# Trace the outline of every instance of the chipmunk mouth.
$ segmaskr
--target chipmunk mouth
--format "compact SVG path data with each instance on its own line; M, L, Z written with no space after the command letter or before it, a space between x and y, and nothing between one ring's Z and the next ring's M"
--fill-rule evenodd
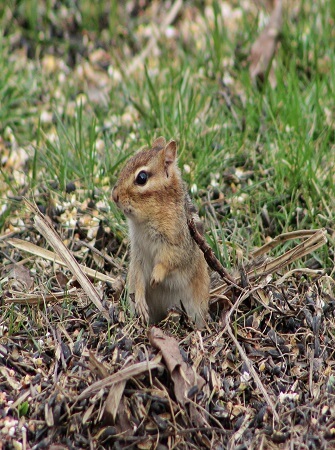
M126 217L132 217L133 215L134 210L133 209L131 206L127 206L122 208L123 209L123 213L124 213Z
M124 203L123 202L119 200L117 204L117 205L123 213L127 218L133 218L135 213L135 210L133 206L127 201Z

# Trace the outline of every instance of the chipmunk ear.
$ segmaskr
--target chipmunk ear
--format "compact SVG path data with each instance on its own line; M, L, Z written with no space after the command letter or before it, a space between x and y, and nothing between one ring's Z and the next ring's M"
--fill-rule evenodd
M170 166L176 162L177 152L177 146L175 141L171 140L166 146L164 150L163 149L164 160L164 164L167 177L169 176L169 170Z
M160 149L165 147L166 145L166 141L164 137L161 136L154 140L153 144L152 142L152 147L153 149L156 148Z

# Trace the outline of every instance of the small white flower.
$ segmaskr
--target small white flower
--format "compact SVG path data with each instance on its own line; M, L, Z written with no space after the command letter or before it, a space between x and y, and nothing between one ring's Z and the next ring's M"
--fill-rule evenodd
M289 393L285 393L281 392L280 391L279 398L280 403L285 403L283 402L287 399L290 400L294 400L294 401L298 399L299 395L300 394L293 392Z
M184 164L183 168L185 173L188 174L190 174L191 170L190 166L188 164Z
M53 113L49 111L43 111L40 116L40 119L41 123L52 123L53 117Z
M250 374L246 371L245 370L241 376L241 383L248 383L250 380Z
M193 194L197 193L198 189L196 184L194 184L196 183L192 184L191 189L191 193Z
M14 437L15 435L16 428L14 426L10 428L8 433L10 437Z
M176 31L174 27L170 26L166 28L165 32L165 36L169 39L173 38L174 36L175 38L176 32Z

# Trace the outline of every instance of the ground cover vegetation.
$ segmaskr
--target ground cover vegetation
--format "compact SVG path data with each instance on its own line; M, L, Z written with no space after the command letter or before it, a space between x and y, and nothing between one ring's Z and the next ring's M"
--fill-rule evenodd
M67 1L11 0L0 7L0 294L0 448L136 448L325 449L335 447L334 307L335 107L335 6L328 1L188 1ZM181 311L172 311L169 318L157 328L147 328L127 310L125 282L129 258L126 222L111 200L111 189L126 158L159 136L177 139L181 171L204 222L206 241L241 289L235 289L214 274L210 316L206 329L197 332ZM38 227L38 213L27 206L24 198L35 204L81 266L93 270L88 274L102 302L100 311L65 262L56 257L56 250ZM270 261L286 254L288 259L273 268L254 258L265 243ZM271 247L274 238L284 233L277 246ZM293 231L300 240L287 239Z

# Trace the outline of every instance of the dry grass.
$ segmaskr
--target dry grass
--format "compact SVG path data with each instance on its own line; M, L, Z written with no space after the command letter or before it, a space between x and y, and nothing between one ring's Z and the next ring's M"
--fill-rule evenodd
M24 0L8 2L0 14L1 41L0 102L0 265L0 448L15 449L200 449L335 449L335 362L334 167L334 7L328 1L258 2L189 1L159 2L138 1L70 2ZM167 319L156 327L146 328L127 309L125 283L128 265L128 245L124 220L110 198L110 188L127 156L159 135L177 139L180 168L205 221L206 241L197 242L205 251L209 242L213 251L208 261L222 276L213 273L210 314L205 330L196 331L182 311L172 311ZM24 206L24 197L36 202L43 215Z
M21 237L30 241L29 254L24 252L21 241L3 239L1 247L7 261L3 269L3 292L1 357L5 364L1 368L3 409L8 412L1 420L3 442L8 446L21 444L24 448L60 448L111 448L174 448L285 448L288 443L295 448L327 448L335 444L333 411L335 407L334 350L332 345L334 329L334 280L320 271L283 269L282 260L261 274L242 272L242 279L235 275L235 283L239 288L222 281L213 291L211 319L203 332L195 331L182 312L174 311L158 328L144 329L138 319L130 317L120 303L122 285L98 281L95 288L98 296L103 299L101 312L89 300L90 294L85 287L72 279L71 268L44 259L32 244L37 243L42 249L47 243L36 230L28 227L21 232ZM75 250L79 236L68 239L66 230L59 229L78 260L83 259L97 269L93 253L83 246ZM303 254L308 253L305 232L293 237L304 237ZM28 297L41 299L38 305ZM325 243L325 235L321 232L321 244ZM287 240L285 236L277 240L277 244ZM296 251L287 251L291 256L290 264Z

